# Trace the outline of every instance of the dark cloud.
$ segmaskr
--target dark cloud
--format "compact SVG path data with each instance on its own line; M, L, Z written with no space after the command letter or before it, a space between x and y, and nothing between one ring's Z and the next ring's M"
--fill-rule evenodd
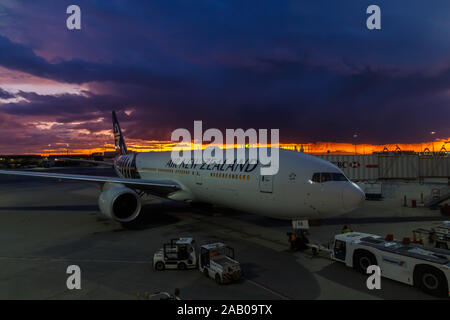
M260 70L234 70L222 78L222 88L212 83L179 91L173 94L169 92L149 92L144 86L126 86L127 91L119 84L113 87L114 94L95 95L87 92L83 95L42 96L35 93L18 92L17 96L27 100L2 106L2 111L12 115L31 115L43 118L48 117L59 122L86 121L104 117L101 129L110 128L110 111L121 110L119 114L128 138L169 139L171 131L181 126L192 130L193 120L203 120L204 129L215 127L223 130L227 128L280 128L282 141L349 141L355 132L366 142L377 143L389 143L393 141L413 142L419 139L428 139L430 130L438 131L443 135L450 135L448 121L450 111L447 106L450 100L446 89L450 84L450 73L448 69L432 75L425 75L420 73L406 74L388 70L376 70L365 68L353 74L342 74L321 68L308 68L300 62L296 65L289 61L289 67L278 61L281 66L266 72L266 77L258 77ZM306 85L292 85L291 80L298 74L304 74L298 81ZM91 131L98 123L77 126ZM128 109L135 110L129 117L123 111ZM323 80L327 78L327 85L323 86Z
M0 89L0 99L7 99L14 98L14 95L11 93L2 89L1 87Z
M79 84L94 81L109 81L138 84L161 88L168 88L175 89L180 86L180 81L176 79L171 79L169 76L157 75L151 70L142 65L122 64L110 63L112 64L104 64L88 62L80 59L72 59L68 61L62 61L55 63L49 63L43 58L36 55L32 49L20 44L12 42L7 38L0 35L0 65L10 69L25 72L35 76L59 81Z
M136 139L169 139L172 130L181 127L192 129L194 120L203 120L205 128L279 128L284 142L327 141L349 141L357 132L362 142L377 143L428 141L430 130L437 131L443 137L449 137L450 69L448 57L450 53L450 2L437 0L432 6L421 1L381 1L383 30L374 32L365 29L365 10L371 1L360 1L354 4L323 0L317 1L180 1L176 0L168 2L101 2L81 1L83 30L79 32L68 32L56 17L65 12L64 4L51 5L46 0L24 6L16 2L7 9L7 26L0 29L0 66L65 83L88 84L91 89L81 94L46 95L21 91L16 96L25 99L19 102L0 105L0 112L13 118L49 120L65 124L54 127L60 131L82 129L93 132L110 128L110 110L118 110L128 137ZM41 135L45 133L27 128L28 132ZM0 91L0 98L6 98L7 92ZM41 27L48 32L33 32ZM103 117L103 122L88 122ZM79 121L81 125L63 125ZM134 110L129 117L124 110Z

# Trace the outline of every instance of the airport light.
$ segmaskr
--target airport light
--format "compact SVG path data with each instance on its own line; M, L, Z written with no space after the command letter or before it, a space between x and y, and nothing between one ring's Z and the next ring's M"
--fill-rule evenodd
M354 134L353 137L355 140L354 147L355 145L355 156L357 153L356 139L358 138L358 134Z
M434 140L432 140L433 154L434 155L435 154L434 145ZM431 131L430 133L433 137L436 133L435 131Z

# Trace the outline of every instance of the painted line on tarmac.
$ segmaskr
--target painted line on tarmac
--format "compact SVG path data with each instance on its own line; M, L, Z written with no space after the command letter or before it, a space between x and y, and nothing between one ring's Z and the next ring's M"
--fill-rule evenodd
M81 262L86 263L84 262L99 263L114 263L137 264L150 264L153 262L149 260L145 261L141 260L127 260L105 259L88 259L66 258L62 258L40 257L14 257L0 256L0 261L4 260L5 261L33 261L56 262Z
M292 300L294 299L290 297L273 289L272 289L265 285L259 282L252 280L246 279L244 280L251 283L254 285L267 291L284 300Z
M62 262L93 263L114 263L137 264L151 264L151 261L133 260L127 260L105 259L88 259L66 258L37 257L29 256L31 257L20 257L0 256L0 261L32 261L55 262ZM269 287L257 281L246 279L244 280L284 300L293 300L292 298Z

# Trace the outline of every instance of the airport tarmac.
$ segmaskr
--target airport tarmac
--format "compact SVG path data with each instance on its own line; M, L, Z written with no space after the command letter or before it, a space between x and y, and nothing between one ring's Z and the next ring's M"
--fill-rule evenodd
M162 291L172 293L176 287L180 289L182 299L426 299L435 299L413 287L382 278L382 290L367 290L366 277L340 263L298 252L289 252L286 233L292 229L289 221L281 221L223 209L197 207L149 197L142 213L145 217L144 226L136 230L124 229L121 225L99 216L97 202L100 189L96 184L26 177L1 176L0 181L0 299L136 299L138 293ZM154 252L170 239L188 236L194 237L199 244L221 241L233 247L244 272L244 280L239 283L220 286L197 270L156 272L152 268L151 260ZM354 230L384 235L392 232L398 238L409 236L414 228L432 225L443 219L436 210L420 209L402 218L394 217L378 203L366 203L363 208L344 217L326 221L310 228L311 240L325 243L341 230L344 223L350 224ZM66 268L73 264L81 267L82 290L68 290ZM56 168L54 172L113 175L111 168Z

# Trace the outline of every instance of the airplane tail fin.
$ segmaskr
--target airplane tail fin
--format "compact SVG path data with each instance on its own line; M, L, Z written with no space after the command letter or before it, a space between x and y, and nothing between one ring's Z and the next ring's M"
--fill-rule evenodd
M115 144L115 150L117 155L123 155L128 153L124 139L121 130L119 123L117 119L115 111L112 112L113 129Z

